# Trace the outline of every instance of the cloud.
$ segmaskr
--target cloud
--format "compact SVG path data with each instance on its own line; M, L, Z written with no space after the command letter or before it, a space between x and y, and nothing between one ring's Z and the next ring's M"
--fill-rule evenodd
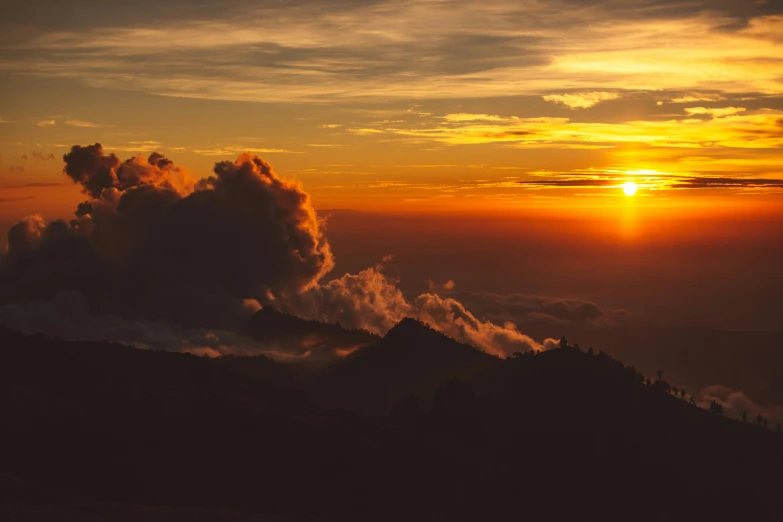
M627 311L622 309L609 309L592 302L578 299L569 299L517 293L501 294L482 291L458 291L452 295L477 315L501 324L511 321L522 327L535 324L541 324L552 327L559 331L566 325L608 327L626 324L632 315Z
M756 417L760 414L769 420L768 426L773 429L776 424L783 424L783 406L777 405L762 406L756 403L742 391L734 390L724 386L716 385L705 388L694 394L694 398L700 407L708 409L713 400L722 405L726 416L734 419L741 420L743 416L743 412L747 412L748 422L755 422Z
M775 94L781 92L781 79L773 65L780 55L781 9L769 6L780 2L707 2L589 1L553 0L546 3L499 0L461 3L415 0L408 2L306 2L242 3L229 10L218 8L194 18L184 16L191 6L172 11L172 19L138 20L138 13L114 9L116 21L98 17L38 27L38 18L24 21L32 29L15 35L2 46L10 58L4 66L8 70L58 78L73 78L92 86L130 89L169 96L250 101L318 102L337 99L360 103L364 99L482 98L523 95L541 96L560 88L581 92L616 90L697 92L718 87L726 92ZM96 47L108 52L111 60L95 54Z
M21 156L23 160L27 160L31 158L42 161L46 161L55 160L56 158L54 153L45 154L45 153L34 151L29 154L25 154Z
M439 284L432 280L431 278L426 281L429 292L435 292L439 291L452 292L456 287L456 283L452 280L446 280L443 284Z
M84 128L95 128L102 126L88 121L86 121L75 119L64 120L65 125Z
M490 321L478 319L458 301L452 298L445 298L433 293L424 293L409 302L398 288L395 280L381 273L382 266L367 269L355 275L347 274L326 284L315 287L282 304L285 310L308 319L340 324L344 327L367 330L382 336L404 317L412 317L461 342L472 344L486 352L507 357L517 351L542 350L546 347L518 331L513 322L509 321L501 326Z
M77 207L73 222L49 221L33 214L10 227L6 252L0 259L0 306L7 321L57 335L77 336L81 333L144 345L154 341L170 346L186 346L226 352L230 349L225 333L214 340L215 331L238 329L261 304L304 317L383 335L405 317L414 317L453 338L500 356L528 350L542 350L546 347L520 332L510 319L499 324L473 314L452 295L445 297L435 294L435 288L452 294L457 286L450 280L411 300L405 297L394 279L382 273L392 256L385 257L379 265L322 283L335 263L320 220L300 184L280 178L263 159L249 154L215 164L212 176L198 181L159 152L122 161L99 145L75 146L64 156L66 176L81 186L87 199ZM276 356L306 357L312 345L275 346ZM71 306L75 315L57 316ZM235 350L250 350L241 339Z
M587 176L570 173L562 173L560 178L547 178L513 181L512 183L520 187L531 189L555 188L606 189L620 189L630 176L639 188L659 190L668 189L672 190L685 189L768 189L783 187L783 180L774 178L727 177L675 175L652 172L642 175L632 173L593 175Z
M458 301L451 298L443 298L435 294L423 294L416 299L415 304L418 319L447 335L458 340L472 344L489 353L505 357L517 352L536 351L544 350L545 346L518 331L516 325L512 322L506 322L502 327L487 320L479 320Z
M679 104L701 102L707 101L708 102L714 102L723 101L727 98L719 94L699 93L694 94L690 94L670 99L669 102Z
M583 93L578 93L555 95L549 95L543 96L543 100L564 105L571 109L585 109L590 108L602 102L614 100L620 97L619 93L605 92L585 92Z
M36 125L39 127L43 127L56 125L56 120L51 119L49 120L43 120L39 121Z
M696 189L719 188L783 188L783 179L763 179L741 178L717 177L687 177L679 179L670 185L671 188L680 189Z
M229 156L237 154L250 153L256 154L269 153L298 154L302 154L302 152L293 151L285 149L273 148L268 148L246 147L239 145L231 145L223 146L219 145L214 148L202 149L201 148L191 149L193 153L209 156Z
M408 126L387 126L377 129L355 129L356 133L383 133L412 139L431 141L450 145L505 144L527 148L587 149L613 148L629 145L643 145L648 147L678 149L774 149L783 146L783 111L774 109L744 111L740 108L722 109L693 108L700 114L710 114L716 117L705 119L689 117L667 120L612 122L607 123L575 121L568 118L496 116L487 121L484 114L471 115L460 113L451 118L447 115Z
M747 109L739 107L709 108L701 107L693 107L684 109L687 114L691 116L696 115L708 115L714 118L721 118L727 116L735 115L746 111Z
M25 167L23 166L17 165L13 165L9 167L9 172L12 173L20 173L25 171Z
M45 225L40 218L29 218L10 228L8 249L0 262L0 302L14 303L45 299L67 290L79 290L98 312L171 320L187 326L210 327L235 324L243 317L242 304L246 298L266 302L270 297L296 293L315 284L333 265L333 258L308 195L295 183L280 179L267 163L256 156L242 155L234 162L217 162L213 176L194 183L186 172L158 153L120 161L114 154L106 155L100 144L74 147L65 156L65 173L82 187L88 199L76 209L76 219L69 225L59 220Z

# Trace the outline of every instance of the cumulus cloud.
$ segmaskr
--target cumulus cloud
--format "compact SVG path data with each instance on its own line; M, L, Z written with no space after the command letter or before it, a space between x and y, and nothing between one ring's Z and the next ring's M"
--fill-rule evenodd
M602 102L618 99L620 95L616 93L608 92L586 92L582 93L578 93L555 95L549 95L543 96L543 100L564 105L573 110L590 108Z
M518 331L514 323L509 320L501 326L490 321L478 319L460 302L452 298L445 298L433 293L425 293L409 301L398 288L395 280L382 273L382 265L362 271L355 275L347 274L326 284L315 287L284 304L290 312L310 319L341 324L346 327L364 329L382 336L404 317L414 317L446 335L459 341L471 344L489 353L507 357L517 351L542 350L546 347Z
M540 351L546 348L534 340L518 331L515 324L510 321L501 326L488 321L479 320L458 301L451 298L443 298L435 294L422 294L415 300L415 307L417 311L417 318L452 338L475 345L490 353L502 356L508 356L515 352Z
M169 319L187 326L227 326L237 323L245 299L265 300L311 287L333 266L333 259L308 195L297 184L279 178L269 165L256 156L242 155L234 162L217 162L212 176L195 183L188 174L159 153L134 157L122 162L113 154L105 155L100 143L84 147L75 146L64 157L66 175L82 186L88 200L78 206L71 224L57 221L45 225L40 218L28 218L10 229L8 249L0 262L0 303L20 302L51 297L64 290L79 290L95 310L130 317L140 316L156 319Z
M376 266L354 274L346 274L342 277L312 288L282 303L282 308L304 317L330 323L338 323L342 326L351 329L365 329L376 334L383 335L403 318L414 315L414 311L392 279L386 277Z

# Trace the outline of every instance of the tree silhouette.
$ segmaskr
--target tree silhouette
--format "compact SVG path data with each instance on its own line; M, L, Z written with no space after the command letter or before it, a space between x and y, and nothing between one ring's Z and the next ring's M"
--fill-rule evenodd
M713 413L722 415L723 413L724 415L724 410L723 406L718 403L714 400L713 400L710 405L710 411Z
M686 391L684 388L681 388L680 390L680 394L683 401L684 399L685 401Z
M645 384L648 386L652 385L650 384L652 383L650 378L648 378L645 380Z
M677 386L674 386L673 389L673 393L675 396L679 395L679 391Z
M656 373L659 381L662 380L663 372L662 370L658 370Z
M559 342L560 349L561 348L567 348L568 346L568 342L566 337L564 336L562 336Z
M590 346L587 351L587 354L591 356L594 355L594 350L592 346Z
M747 411L743 411L742 418L743 422L747 423Z

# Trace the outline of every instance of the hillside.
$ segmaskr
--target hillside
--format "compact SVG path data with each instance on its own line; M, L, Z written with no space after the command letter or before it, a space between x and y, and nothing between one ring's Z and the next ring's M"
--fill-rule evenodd
M260 344L269 347L279 346L284 347L286 352L308 354L307 361L322 362L353 352L358 349L378 342L381 338L367 331L345 329L337 325L305 320L295 316L283 313L267 306L255 313L240 329L240 333L255 340Z
M403 397L389 420L365 418L340 410L321 409L299 394L283 391L235 369L242 357L227 366L222 360L135 349L106 343L66 342L0 330L0 417L3 429L0 463L0 514L9 513L17 520L165 520L167 516L199 520L463 521L548 520L778 520L783 486L783 439L772 431L707 412L642 381L638 373L610 357L564 348L503 361L455 342L414 321L405 320L376 345L359 350L324 375L317 385L322 390L344 378L342 393L388 401ZM417 388L431 394L430 402L408 398Z

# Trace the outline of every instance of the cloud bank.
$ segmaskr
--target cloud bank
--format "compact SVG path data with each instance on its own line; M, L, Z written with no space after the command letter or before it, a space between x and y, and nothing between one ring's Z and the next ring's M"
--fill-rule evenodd
M60 220L47 223L39 216L28 216L9 229L7 250L0 260L0 323L67 337L83 334L142 345L204 347L206 332L237 329L259 305L273 306L301 317L384 334L404 317L415 317L454 338L501 356L518 351L541 350L544 346L519 332L511 321L501 326L474 316L459 301L430 292L408 301L391 278L383 274L381 265L324 283L320 280L334 268L334 258L308 194L297 183L283 179L260 157L244 153L235 160L216 163L212 176L198 181L163 155L136 156L123 161L97 144L73 147L64 157L64 174L80 186L88 199L79 205L70 224ZM66 310L71 302L75 312L56 320L59 311ZM162 323L170 341L151 333L160 331ZM454 289L453 281L442 286L443 291ZM124 328L117 322L130 321ZM245 339L237 344L244 350Z

